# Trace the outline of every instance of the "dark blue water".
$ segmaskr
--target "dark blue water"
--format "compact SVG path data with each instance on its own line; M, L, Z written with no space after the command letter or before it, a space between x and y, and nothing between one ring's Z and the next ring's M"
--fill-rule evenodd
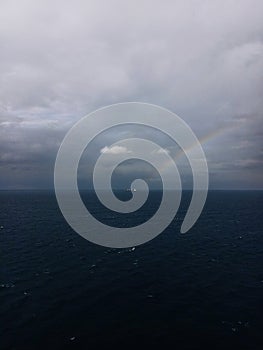
M134 249L109 249L92 244L75 234L64 220L57 206L54 194L47 192L14 192L1 191L0 196L0 257L1 261L0 282L0 333L0 349L87 349L102 346L109 348L146 348L154 345L179 349L263 349L263 225L262 220L263 192L226 192L220 191L210 192L205 208L199 220L189 233L182 235L178 233L191 193L184 193L184 201L177 218L166 231L152 241ZM92 196L87 198L87 205L92 208L95 214L113 225L121 226L120 218L102 209ZM150 216L151 211L160 198L158 193L153 193L149 205L128 220L142 220Z

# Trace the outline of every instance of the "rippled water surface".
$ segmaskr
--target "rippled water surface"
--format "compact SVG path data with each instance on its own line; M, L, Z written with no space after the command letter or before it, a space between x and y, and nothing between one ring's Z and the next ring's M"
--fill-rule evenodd
M1 263L0 278L1 349L72 349L86 349L103 345L109 348L137 348L155 345L170 346L180 349L263 349L263 225L262 221L263 191L232 192L217 191L209 192L207 203L199 220L189 233L181 235L179 229L189 202L190 193L185 192L178 216L166 230L154 240L134 249L110 249L92 244L73 232L60 213L53 192L1 191L0 196L0 259ZM138 224L150 217L161 198L158 192L152 193L147 205L134 215L120 216L103 208L91 192L81 195L95 216L109 224L121 227Z

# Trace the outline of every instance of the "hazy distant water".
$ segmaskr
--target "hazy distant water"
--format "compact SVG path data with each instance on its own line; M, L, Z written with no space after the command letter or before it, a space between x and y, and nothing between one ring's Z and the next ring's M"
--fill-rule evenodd
M165 232L152 241L134 249L109 249L97 246L84 240L71 230L58 209L54 195L47 192L13 192L1 191L0 196L0 295L1 299L0 310L0 349L28 349L93 348L102 344L108 347L121 348L158 345L165 346L170 343L173 349L187 349L263 349L263 225L262 220L263 192L210 192L204 212L192 230L183 236L178 233L191 193L184 193L184 201L178 216ZM84 193L83 197L96 216L108 223L119 226L138 223L149 217L160 199L160 193L152 193L147 206L133 216L121 217L102 208L96 200Z

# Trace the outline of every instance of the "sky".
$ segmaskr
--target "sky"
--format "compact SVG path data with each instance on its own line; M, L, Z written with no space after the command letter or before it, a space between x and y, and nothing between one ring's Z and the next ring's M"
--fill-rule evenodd
M166 1L117 1L113 0L105 1L58 1L0 0L0 189L44 189L53 187L54 163L58 149L66 133L80 118L101 107L111 104L129 101L136 101L160 105L176 113L190 126L202 143L208 162L211 189L263 189L263 129L262 125L263 97L263 4L262 0ZM119 128L103 133L84 154L80 163L79 184L84 187L89 185L89 180L96 157L106 150L111 158L123 150L112 150L110 144L118 140L127 130ZM127 179L140 175L153 183L159 178L152 168L140 162L131 161L124 164L116 170L116 183L127 185ZM178 147L154 130L144 130L135 127L128 130L130 135L145 136L160 143L177 160ZM191 187L191 175L183 155L179 161L185 188Z

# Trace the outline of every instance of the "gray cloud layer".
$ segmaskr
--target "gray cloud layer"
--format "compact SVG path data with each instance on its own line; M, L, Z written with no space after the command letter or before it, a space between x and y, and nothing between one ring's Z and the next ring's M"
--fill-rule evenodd
M94 109L108 104L126 101L140 101L158 104L171 109L185 120L204 142L204 148L208 158L212 188L262 188L263 152L262 146L263 36L263 23L262 19L263 5L261 1L137 1L11 1L1 1L0 9L0 188L10 188L51 187L53 180L53 168L56 152L65 133L76 120ZM109 146L110 137L97 144L98 154L102 147ZM113 131L112 140L116 137Z

